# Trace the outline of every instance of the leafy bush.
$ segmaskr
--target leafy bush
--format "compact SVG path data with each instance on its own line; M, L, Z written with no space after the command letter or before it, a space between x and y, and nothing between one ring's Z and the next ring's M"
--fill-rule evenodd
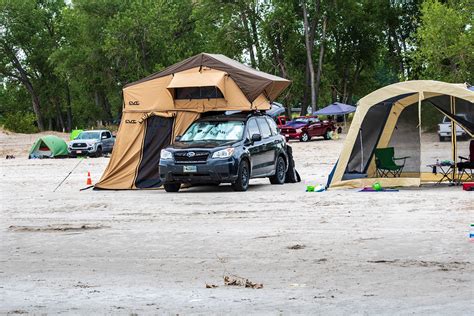
M4 116L3 122L4 128L13 132L22 133L34 133L38 131L35 125L36 118L33 113L23 112L15 112L13 113L9 113Z

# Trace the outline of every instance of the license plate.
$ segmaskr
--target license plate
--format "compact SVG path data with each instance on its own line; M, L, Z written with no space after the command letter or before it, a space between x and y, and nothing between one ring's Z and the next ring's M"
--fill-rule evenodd
M183 172L193 173L197 172L197 166L183 166Z
M83 152L81 150L77 150L77 151L75 152L79 154Z

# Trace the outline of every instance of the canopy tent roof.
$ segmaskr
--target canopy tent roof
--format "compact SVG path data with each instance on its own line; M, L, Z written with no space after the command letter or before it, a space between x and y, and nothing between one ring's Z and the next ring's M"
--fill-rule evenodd
M356 111L356 107L350 105L337 102L334 102L326 107L315 112L314 111L314 115L342 115L354 112Z
M286 79L256 70L240 63L223 55L215 54L201 53L173 65L160 72L153 74L135 82L126 85L125 88L148 81L170 75L197 67L208 67L212 69L220 70L226 72L236 83L250 102L253 102L259 95L264 94L272 102L282 91L288 87L291 82Z

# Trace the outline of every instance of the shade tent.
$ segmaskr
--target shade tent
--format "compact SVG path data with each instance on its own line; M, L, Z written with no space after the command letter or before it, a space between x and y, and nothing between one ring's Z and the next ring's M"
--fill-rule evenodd
M121 121L110 161L102 177L94 187L100 189L128 189L155 188L160 186L158 167L161 149L171 143L179 135L185 132L187 128L205 112L216 111L234 111L267 110L271 108L270 103L290 84L289 80L258 71L222 55L202 53L171 66L162 71L125 86L123 90L124 101Z
M314 115L343 115L351 113L356 111L356 107L350 105L337 102L334 102L326 107L315 112L314 111Z
M455 134L457 124L473 138L474 108L474 93L467 84L454 84L436 81L422 80L396 83L374 91L360 100L340 156L330 176L328 183L328 187L363 187L372 185L375 181L379 181L383 186L417 186L425 181L429 181L431 172L427 168L427 162L422 160L422 141L424 137L422 119L423 114L441 113L447 116L453 121L451 134ZM394 147L395 155L402 157L409 157L405 166L399 177L377 177L377 165L375 159L375 150ZM457 138L452 136L451 152L443 153L445 159L449 159L456 163L457 157ZM460 113L466 114L459 117Z
M66 157L68 154L67 146L66 142L62 139L54 135L45 135L47 136L42 136L35 141L31 148L29 152L29 158L49 158Z

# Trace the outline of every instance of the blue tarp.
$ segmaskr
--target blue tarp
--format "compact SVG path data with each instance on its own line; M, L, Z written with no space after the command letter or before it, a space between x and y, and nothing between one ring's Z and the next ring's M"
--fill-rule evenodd
M337 102L335 102L324 108L313 113L313 115L343 115L354 112L356 111L356 107L350 105Z

